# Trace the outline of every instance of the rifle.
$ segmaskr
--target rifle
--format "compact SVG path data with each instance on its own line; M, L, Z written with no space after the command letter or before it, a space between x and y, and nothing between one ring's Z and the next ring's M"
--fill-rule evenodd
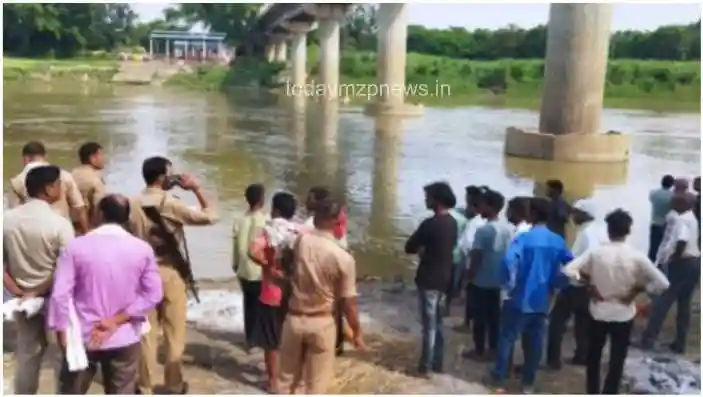
M185 258L179 248L179 244L173 233L169 232L159 211L155 206L146 206L142 208L147 218L154 223L160 236L164 243L161 247L155 247L156 254L166 256L173 260L176 270L184 281L198 304L200 302L199 295L193 274L185 235L183 237Z

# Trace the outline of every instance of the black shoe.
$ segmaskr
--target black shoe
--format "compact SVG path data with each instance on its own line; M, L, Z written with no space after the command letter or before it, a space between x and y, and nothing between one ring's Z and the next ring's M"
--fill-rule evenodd
M674 343L669 344L669 350L676 354L683 354L686 352L685 351L684 347L674 342Z

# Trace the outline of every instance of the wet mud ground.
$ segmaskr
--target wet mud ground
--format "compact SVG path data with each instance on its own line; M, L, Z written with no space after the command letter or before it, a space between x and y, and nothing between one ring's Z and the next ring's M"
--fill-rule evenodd
M456 302L445 324L446 334L445 373L425 380L414 375L419 354L420 330L416 308L416 297L412 287L397 283L392 285L371 282L360 285L359 305L367 343L372 350L358 353L348 346L343 357L338 358L335 367L335 379L329 391L336 394L468 394L484 394L488 392L481 382L491 363L472 361L461 357L461 352L472 346L470 334L459 330L463 311L460 302ZM259 351L248 353L244 346L244 337L236 321L217 322L217 317L240 317L236 282L201 282L203 301L213 306L199 313L189 308L189 330L184 362L185 377L190 384L190 394L263 394L264 376L263 354ZM585 388L585 368L566 364L573 348L573 335L570 329L565 336L563 350L565 364L561 371L539 370L536 391L541 394L562 394L583 393ZM13 352L14 333L10 323L4 326L4 394L11 393L14 368ZM687 358L700 360L700 300L698 292L688 340ZM51 369L47 363L41 373L40 394L53 394L54 382ZM672 309L660 337L660 342L667 342L673 337L675 309ZM519 378L515 377L508 382L508 391L519 392ZM90 394L103 394L98 378L91 388ZM632 334L639 335L645 324L639 320ZM516 364L521 362L520 349L516 349ZM606 345L603 366L605 372L608 349ZM212 296L220 298L221 305L217 308ZM157 386L156 393L162 390Z

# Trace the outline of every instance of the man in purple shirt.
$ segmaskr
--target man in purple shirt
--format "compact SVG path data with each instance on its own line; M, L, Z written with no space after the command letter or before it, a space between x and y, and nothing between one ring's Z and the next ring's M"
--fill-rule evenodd
M147 314L161 301L163 295L162 284L153 249L145 242L127 232L122 226L128 219L130 213L128 199L115 195L108 195L99 202L97 211L102 218L101 226L69 243L58 259L48 312L48 328L56 332L60 347L66 353L70 306L74 305L89 363L86 370L71 372L65 359L61 370L59 390L60 394L86 394L96 373L97 365L101 365L105 394L133 394L136 388L140 341Z

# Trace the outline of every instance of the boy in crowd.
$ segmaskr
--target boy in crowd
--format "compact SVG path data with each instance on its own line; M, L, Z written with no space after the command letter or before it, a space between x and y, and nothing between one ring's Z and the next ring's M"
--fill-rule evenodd
M484 359L488 357L485 350L487 338L491 355L496 351L498 340L501 304L501 288L500 278L501 262L512 237L512 231L509 224L497 218L504 205L504 198L499 192L489 191L484 193L481 205L481 214L486 220L486 224L477 230L470 254L471 265L467 275L471 286L471 293L469 298L473 303L473 329L474 351L467 353L468 358Z
M459 239L458 247L462 254L463 262L462 271L466 274L470 267L470 260L469 256L474 240L476 232L479 228L485 224L485 220L480 213L480 207L483 196L483 190L475 186L468 186L466 189L466 207L464 211L468 221L463 233ZM466 296L465 303L464 324L459 330L470 331L472 314L471 310L470 291L470 284L465 282L466 277L462 277L460 285L464 286Z
M530 346L525 352L525 362L522 372L523 393L533 394L537 370L542 354L546 321L554 292L567 281L561 272L562 265L573 259L564 239L548 229L547 224L550 218L550 201L545 199L533 199L530 206L532 220L534 224L530 230L519 235L511 245L505 255L500 273L502 287L510 298L503 303L497 360L487 382L498 387L497 392L503 392L501 385L507 376L508 367L512 348L519 335L525 334Z
M627 212L617 209L606 217L607 229L610 241L586 252L568 264L564 269L564 273L571 278L585 283L591 291L591 300L589 304L589 312L591 319L588 331L588 345L586 379L586 393L591 394L618 394L630 340L630 336L636 311L634 300L642 292L647 290L653 293L665 290L669 285L667 279L644 254L629 246L625 241L631 230L632 219ZM602 389L600 380L602 351L608 337L610 340L610 355L607 375Z
M277 391L277 382L278 352L282 327L285 317L285 307L287 303L282 301L289 298L283 292L282 286L287 282L285 278L283 261L287 260L297 238L302 231L303 225L292 222L297 204L294 196L288 193L283 192L274 194L272 199L271 220L267 221L262 233L250 244L249 254L252 259L262 267L262 282L259 307L254 328L253 343L263 349L266 369L268 378L268 390L273 393Z
M650 192L649 199L651 206L651 220L649 234L649 239L648 256L651 261L655 262L658 249L664 234L666 223L666 217L671 208L671 199L673 195L672 188L675 180L672 175L666 175L661 178L660 187Z
M427 208L433 211L434 215L424 220L406 242L405 249L406 254L417 254L420 260L415 279L418 289L418 293L422 323L422 353L419 365L418 371L421 376L428 376L430 370L436 373L443 373L444 338L443 333L443 304L451 279L454 247L457 239L457 224L453 217L449 214L449 210L456 205L456 198L450 186L443 182L436 182L424 187L425 195L425 201Z
M518 236L530 230L532 226L532 223L530 217L530 205L532 198L530 197L515 197L509 201L506 212L506 216L509 222L514 226L514 230L511 243L512 244ZM508 374L514 370L517 371L521 369L519 366L513 367L514 349L511 349L510 358L508 366ZM521 341L523 352L527 351L529 348L529 342L525 336L525 334L522 334ZM502 301L504 302L510 298L508 291L502 291ZM515 276L514 274L506 276L510 278Z
M256 315L259 305L259 297L261 293L261 269L253 259L249 257L249 247L261 231L268 219L268 215L263 211L265 194L264 186L260 184L252 184L245 189L245 198L249 206L249 210L235 225L233 232L234 243L233 266L241 285L243 297L245 336L247 345L250 350L254 345L254 326L256 322Z
M586 361L589 317L588 312L588 305L589 299L588 292L582 284L572 279L570 285L559 292L550 315L548 331L547 363L554 370L560 370L562 365L561 354L561 345L568 321L573 314L574 320L574 325L573 329L576 343L576 348L571 363L575 365L586 365ZM579 228L572 250L573 256L579 256L608 242L608 237L605 225L595 220L595 206L587 200L580 200L574 206L573 221Z

